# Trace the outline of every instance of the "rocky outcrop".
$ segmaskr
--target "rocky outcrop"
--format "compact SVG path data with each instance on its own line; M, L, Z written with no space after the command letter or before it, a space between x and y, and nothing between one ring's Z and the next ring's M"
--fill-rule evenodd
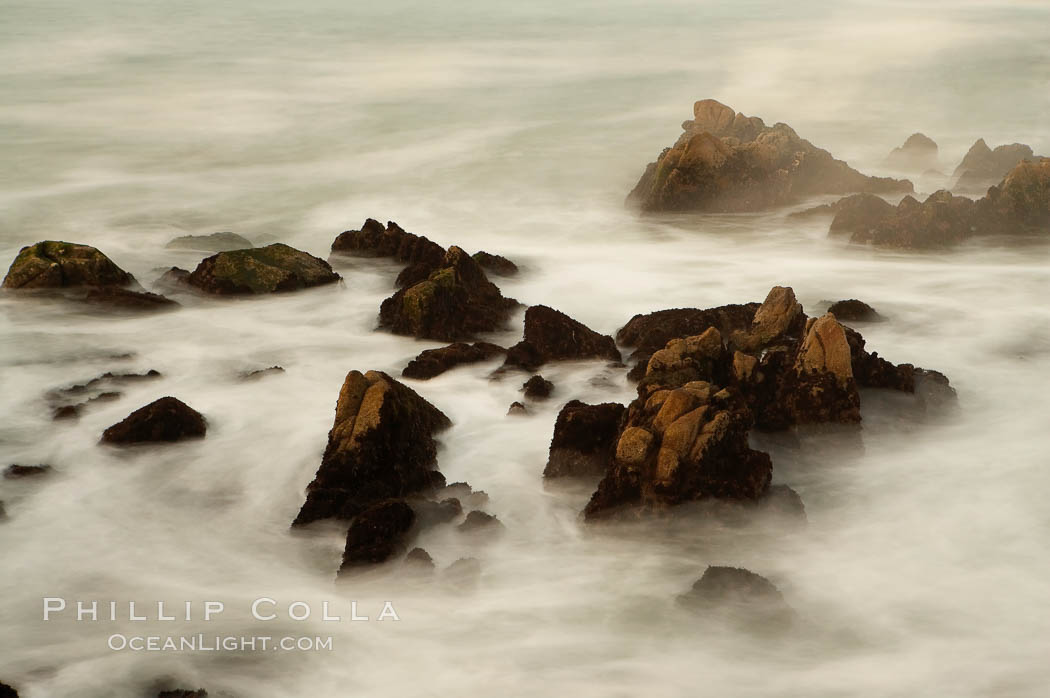
M354 517L348 530L345 548L339 573L344 574L354 568L382 563L403 551L406 537L416 521L416 515L411 506L401 499L393 499L379 502L369 507Z
M5 289L55 289L59 288L127 286L135 281L133 276L119 267L96 248L82 244L56 241L44 241L22 248L10 267L2 285Z
M180 307L179 303L159 294L116 287L102 287L90 289L81 300L87 304L115 311L136 313L174 310Z
M169 396L157 400L133 412L122 421L106 429L101 438L102 443L115 444L127 444L149 442L174 442L186 439L204 437L206 432L206 422L203 416L178 399Z
M876 311L873 307L862 301L855 299L848 299L834 302L828 307L828 312L834 315L836 319L840 321L863 322L876 322L883 319Z
M218 295L252 295L292 291L333 283L342 280L326 261L281 243L276 243L263 247L222 252L204 259L186 279L188 284L205 292Z
M989 186L998 182L1011 170L1026 159L1034 159L1033 149L1028 145L1017 143L999 146L992 150L983 139L976 140L952 174L953 189L970 192L982 192Z
M379 502L429 490L442 486L445 480L435 469L437 450L434 434L452 425L443 413L406 386L382 372L370 371L365 374L352 370L346 377L337 401L335 419L319 469L307 490L307 498L292 526L297 526L328 518L350 520Z
M166 247L170 249L182 249L200 251L220 252L253 248L253 243L244 237L232 232L217 232L206 235L190 235L177 237L168 242Z
M485 270L490 273L501 276L513 276L517 274L519 270L517 265L513 262L505 257L483 251L479 251L473 255L473 259Z
M561 360L598 359L620 362L622 358L612 337L599 334L565 314L547 306L539 305L529 307L525 315L523 340L508 350L505 366L522 368L529 371L534 371L545 363Z
M626 201L646 212L668 211L742 212L756 211L789 204L822 194L845 194L851 192L909 192L913 188L909 181L865 176L797 135L792 128L781 122L769 128L758 117L747 117L709 98L694 104L694 119L683 124L684 132L673 147L664 150L656 161L650 164Z
M874 194L861 193L848 196L829 204L825 204L791 214L790 218L811 218L819 216L833 216L829 234L848 234L860 229L870 229L894 213L894 207L884 199Z
M169 293L176 293L190 290L188 279L191 272L181 268L173 266L164 272L153 284L153 289Z
M914 172L925 172L938 167L938 146L933 140L921 133L914 133L899 147L895 148L890 152L885 161L885 166L899 171Z
M499 530L505 528L496 516L495 516L479 510L474 510L469 512L465 519L457 528L458 531L468 533L486 530Z
M596 405L589 405L574 399L562 408L556 420L547 463L543 474L545 478L576 477L591 477L604 475L612 461L617 435L620 431L625 410L624 406L617 403L604 403Z
M407 232L391 220L385 227L376 220L368 218L359 230L352 230L341 233L333 242L331 249L332 253L362 257L387 257L409 265L420 264L428 265L432 270L440 266L446 253L444 248L425 237Z
M494 344L483 342L478 342L471 344L457 342L441 348L425 350L413 359L402 371L402 376L408 378L426 380L441 374L460 365L475 363L488 360L506 353L506 349Z
M554 383L537 374L528 379L522 386L525 397L536 400L541 400L549 398L554 389Z
M688 592L678 597L678 604L692 611L717 616L738 623L751 630L781 632L788 629L795 621L795 613L785 601L779 589L768 579L746 569L722 566L709 566Z
M515 300L503 297L498 287L488 279L478 264L460 248L453 245L444 256L439 267L424 280L402 289L383 302L380 309L380 324L394 333L442 341L458 341L470 338L477 333L494 331L503 327L517 304Z

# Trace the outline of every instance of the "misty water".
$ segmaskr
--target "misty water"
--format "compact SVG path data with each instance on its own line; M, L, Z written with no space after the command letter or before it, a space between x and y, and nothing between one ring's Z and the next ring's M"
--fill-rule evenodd
M170 265L192 268L205 254L164 248L173 236L232 230L260 244L278 240L326 258L333 237L373 216L447 244L507 255L524 269L517 277L497 280L506 296L557 308L610 335L638 312L760 301L774 284L791 286L811 316L832 300L860 297L888 319L857 327L880 356L945 372L958 392L957 410L916 419L907 398L863 392L863 429L753 437L774 459L774 482L792 485L806 502L806 526L757 515L731 523L700 517L593 529L577 518L593 487L549 488L541 478L556 413L567 400L628 402L635 394L623 371L596 361L552 364L542 370L557 392L524 419L505 416L525 376L489 380L497 361L463 367L429 381L406 381L455 422L440 438L439 470L484 491L506 530L497 538L469 538L446 526L428 530L419 541L441 567L475 556L483 569L476 585L383 574L333 584L345 538L337 527L300 534L288 530L319 463L341 381L350 369L399 372L419 351L440 345L375 331L379 303L392 292L398 267L385 261L332 258L346 284L251 300L180 298L179 311L145 317L90 315L77 305L0 295L0 463L53 464L47 478L0 481L8 519L0 524L0 677L26 696L141 696L160 682L232 696L997 696L1043 696L1050 677L1050 508L1048 247L991 241L933 253L878 251L827 238L827 220L788 219L789 209L759 215L639 217L622 204L646 164L675 139L695 100L712 97L769 123L780 121L868 174L881 174L884 155L917 130L936 139L948 175L978 136L993 146L1018 141L1050 154L1050 6L1036 2L442 2L178 2L2 0L0 24L0 264L39 239L63 239L97 246L147 287ZM674 604L709 564L747 567L775 582L799 617L800 630L787 639L706 622ZM177 396L208 417L208 438L166 447L117 450L96 445L103 429L164 394ZM332 652L133 652L108 649L110 634L333 636ZM164 378L125 386L121 400L96 405L74 423L52 422L46 393L105 373L152 369ZM43 597L120 603L118 621L42 620ZM192 621L128 621L126 605L195 603ZM260 596L278 600L278 620L259 623L247 611ZM490 340L507 345L521 337L521 314ZM284 610L293 600L310 603L312 618L293 622ZM225 601L225 613L208 623L199 617L205 600ZM246 383L240 374L276 364L286 372ZM400 620L375 620L385 601L392 601ZM372 621L349 622L349 600ZM324 599L344 620L320 620Z

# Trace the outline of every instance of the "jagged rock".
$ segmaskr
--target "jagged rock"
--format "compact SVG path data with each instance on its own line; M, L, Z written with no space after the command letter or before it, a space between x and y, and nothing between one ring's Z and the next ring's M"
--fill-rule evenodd
M84 383L78 384L65 388L49 391L48 397L52 399L67 396L79 395L94 390L99 390L104 386L121 385L126 383L157 379L163 376L156 369L151 369L142 374L130 373L119 373L107 372Z
M472 507L479 507L484 505L488 500L488 495L483 491L474 491L468 483L462 482L455 482L447 485L436 494L439 499L449 498L453 498Z
M544 478L573 477L588 477L604 475L613 458L616 440L625 410L623 405L616 403L604 403L596 405L589 405L574 399L566 404L559 413L556 420L547 463L544 472Z
M327 518L350 519L380 501L438 488L444 484L444 479L434 468L437 450L434 434L449 427L451 423L443 413L406 386L382 372L370 371L365 374L352 370L347 376L339 393L334 424L318 472L308 488L307 499L292 526L296 526Z
M933 140L921 133L914 133L899 147L893 149L886 158L885 166L905 171L921 172L938 167L938 146Z
M491 283L476 262L460 248L453 246L448 250L439 267L425 280L400 290L382 303L380 311L380 324L397 334L447 341L456 341L469 338L476 333L493 331L502 328L518 302L502 296L498 287Z
M247 372L242 375L243 380L252 381L271 375L273 375L286 372L284 368L278 365L275 365L267 368L252 370Z
M746 569L709 565L700 579L695 582L691 590L678 598L679 605L694 611L706 613L725 613L727 619L736 620L749 629L778 632L788 629L796 617L775 585L767 579Z
M433 499L415 498L409 502L416 514L417 520L421 529L440 524L449 522L457 518L462 514L463 508L459 499L452 497L437 501Z
M529 413L525 405L521 402L515 401L509 406L507 414L509 416L527 416Z
M190 285L208 293L220 295L248 295L291 291L333 283L342 280L326 261L281 243L275 243L264 247L222 252L204 259L186 280Z
M479 560L472 558L459 558L444 570L443 575L446 581L454 585L467 588L474 586L479 580L481 573L481 565Z
M621 344L635 348L630 358L638 361L627 376L636 381L644 377L651 355L664 347L672 339L701 335L711 327L715 327L727 338L742 330L749 329L760 303L750 303L743 305L727 305L704 310L696 309L671 309L636 315L622 328L617 332L617 339Z
M757 309L750 327L746 332L739 332L733 335L734 343L746 351L753 351L770 344L777 340L797 334L805 320L802 305L798 303L792 289L776 285L770 291L761 306Z
M26 465L12 464L5 469L3 475L4 479L20 479L30 477L38 477L50 474L53 471L52 466L44 464L36 465Z
M800 495L793 489L786 485L780 484L770 486L765 496L758 502L765 511L805 521L806 517L805 507Z
M0 698L18 698L18 692L12 687L5 683L0 682ZM1 506L0 510L2 510Z
M175 266L172 267L163 273L153 284L153 288L159 290L169 293L176 293L181 291L185 291L191 288L187 280L192 272Z
M540 400L548 398L554 390L554 383L537 374L533 376L524 383L522 387L526 397L531 399Z
M407 232L390 220L385 228L378 221L368 218L359 230L352 230L341 233L333 242L331 249L332 253L366 257L389 257L403 263L429 265L432 270L441 266L446 252L444 248L425 237Z
M474 510L468 513L464 521L457 527L460 532L473 532L485 529L502 529L503 525L495 516L479 510Z
M403 563L405 567L418 571L427 572L433 572L436 566L430 554L424 548L416 547L411 550L406 556Z
M497 345L485 342L477 342L473 344L458 342L441 348L425 350L413 359L402 371L402 377L425 380L432 378L460 365L486 361L506 352L504 348Z
M827 311L831 313L840 321L871 322L879 321L883 318L868 304L856 299L850 299L837 301L831 304Z
M645 375L640 383L640 388L650 390L661 387L674 387L695 381L705 381L720 384L726 384L728 377L726 373L727 359L727 351L717 328L711 327L701 335L679 339L671 339L664 348L656 352L651 356L647 365Z
M832 205L835 214L829 228L829 235L835 235L870 232L894 214L896 208L882 198L872 194L856 194L845 198Z
M403 549L406 536L416 522L416 515L411 506L401 499L391 499L374 504L355 516L349 526L340 572L344 573L352 568L383 563Z
M518 273L519 269L515 263L500 255L491 254L484 251L479 251L473 255L473 259L486 271L500 276L512 276Z
M219 252L245 249L254 247L252 242L240 235L230 232L217 232L206 235L191 235L176 237L167 243L166 248Z
M206 432L206 422L203 416L178 399L169 396L157 400L133 412L123 420L105 430L101 438L102 443L117 444L125 444L145 442L173 442L185 439L204 437Z
M533 371L549 361L599 358L620 363L622 358L612 337L599 334L565 314L546 306L539 305L529 307L525 315L523 340L508 350L505 366L518 367Z
M865 176L800 137L785 123L768 128L760 118L734 114L732 109L713 100L702 100L694 105L695 120L683 123L684 132L673 147L664 150L656 162L651 162L627 201L645 211L683 211L738 212L755 211L793 203L819 194L844 194L850 192L909 192L913 188L909 181Z
M86 303L111 309L129 312L149 312L173 310L181 306L175 301L158 294L115 287L101 287L88 291L82 300Z
M80 417L83 411L94 403L101 402L108 402L118 400L123 394L117 391L110 391L100 393L84 401L74 404L63 405L52 410L52 419L56 421L70 419L76 419Z
M977 192L982 192L989 186L999 181L1012 169L1023 161L1035 157L1032 148L1028 145L1017 143L998 146L992 151L982 137L976 141L953 172L954 189Z
M94 287L113 286L124 286L134 283L134 277L120 268L98 249L87 245L57 241L43 241L30 246L23 247L9 269L2 286L9 289L61 288L88 286Z
M850 242L909 248L926 248L950 246L972 237L975 231L975 217L977 210L974 201L965 197L953 196L947 189L933 193L921 204L910 195L903 199L892 214L871 228L854 230Z
M781 389L782 403L793 416L794 423L860 422L860 400L852 370L851 348L847 340L845 330L829 312L819 319L810 319L807 324L806 335L797 353L794 368L795 375L790 377Z

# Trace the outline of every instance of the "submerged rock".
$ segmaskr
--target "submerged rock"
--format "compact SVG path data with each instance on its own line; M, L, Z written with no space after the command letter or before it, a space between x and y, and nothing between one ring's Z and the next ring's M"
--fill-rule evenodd
M498 529L502 529L503 525L496 516L487 513L479 510L472 510L468 514L463 522L456 528L462 532L474 532L482 530Z
M173 266L162 274L153 284L153 288L169 293L176 293L181 291L185 291L191 289L188 281L191 272L181 268Z
M205 689L201 688L196 690L180 689L162 691L157 694L157 698L207 698L209 694Z
M758 117L747 117L716 101L708 99L694 103L694 120L683 123L684 132L674 146L663 151L656 162L650 164L626 201L646 212L665 211L749 212L790 204L816 195L855 192L909 192L913 188L909 181L865 176L800 137L787 124L779 123L769 128Z
M835 318L841 321L868 322L875 322L883 319L876 311L873 307L862 301L855 299L849 299L833 302L828 309L828 312L833 314Z
M307 498L292 526L297 526L328 518L351 519L376 503L443 486L445 480L435 469L437 450L434 434L449 427L451 423L443 413L406 386L382 372L370 371L365 374L352 370L347 376L339 394L334 422L320 466L307 491Z
M503 256L489 253L484 251L479 251L472 256L475 261L486 271L501 276L512 276L517 274L519 270L516 264Z
M433 558L424 548L416 547L409 552L404 559L403 565L415 571L428 572L433 572L436 568Z
M543 474L545 478L573 477L590 477L604 475L613 458L616 437L620 430L625 410L623 405L616 403L604 403L596 405L589 405L573 399L560 410L556 420L547 463Z
M18 479L34 477L38 477L50 474L53 471L52 466L44 464L36 465L27 465L11 464L4 471L2 476L6 479Z
M795 614L774 584L764 577L746 569L721 566L709 566L688 592L678 597L679 606L698 612L719 614L729 620L735 620L751 630L778 632L788 629L795 620Z
M886 158L885 166L903 171L924 172L938 167L938 146L933 140L921 133L914 133L899 147L893 149Z
M508 350L505 366L519 367L532 372L547 362L559 360L598 359L620 362L622 358L612 337L599 334L565 314L546 306L539 305L529 307L525 315L523 340Z
M548 398L554 390L554 383L537 374L533 376L524 383L522 387L526 397L536 400L540 400Z
M206 422L203 416L178 399L169 396L157 400L133 412L122 421L106 429L101 438L102 443L117 444L124 444L148 442L176 442L184 439L204 437L206 432Z
M284 368L278 365L275 365L267 368L252 370L247 372L242 375L242 378L247 381L257 380L266 376L279 374L285 372Z
M439 267L446 253L444 248L425 237L407 232L391 220L385 227L376 220L368 218L359 230L352 230L341 233L333 242L331 249L332 253L364 257L388 257L404 263L428 265L432 269Z
M348 531L342 562L339 572L344 573L352 568L383 563L405 548L405 539L416 520L415 511L402 499L391 499L372 505L354 517Z
M82 244L56 241L44 241L22 248L12 264L2 284L3 288L18 289L66 288L87 286L96 287L125 286L134 283L134 277L119 267L96 248Z
M1031 146L1018 143L998 146L993 151L982 138L976 141L963 158L952 174L953 189L975 192L982 192L989 186L999 181L1011 170L1023 161L1035 158Z
M18 698L18 691L6 683L0 682L0 698ZM0 518L3 518L2 513L2 503L0 503Z
M115 310L130 312L151 312L173 310L179 308L180 304L162 295L154 293L114 287L103 287L88 291L82 300L86 303Z
M519 401L515 401L509 406L507 414L509 416L527 416L529 412L525 405Z
M457 341L467 339L480 332L489 332L502 328L517 304L515 300L503 297L498 287L487 279L480 266L460 248L452 246L442 260L440 266L424 280L402 289L381 303L380 324L397 334L444 341Z
M326 261L281 243L275 243L265 247L221 252L203 260L186 280L190 285L208 293L220 295L249 295L291 291L333 283L342 280Z
M233 232L217 232L206 235L191 235L176 237L167 243L166 248L219 252L252 248L253 242Z
M506 352L504 348L497 345L485 342L477 342L473 344L458 342L441 348L425 350L413 359L402 371L402 377L425 380L432 378L460 365L475 363L488 360Z

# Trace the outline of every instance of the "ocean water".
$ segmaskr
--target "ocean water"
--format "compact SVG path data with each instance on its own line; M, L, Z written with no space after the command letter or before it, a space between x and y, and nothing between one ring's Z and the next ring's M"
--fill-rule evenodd
M774 481L794 486L807 506L807 526L761 517L732 525L692 519L593 529L577 519L591 488L547 488L541 478L555 415L565 400L628 402L634 391L622 372L594 361L544 367L557 392L524 420L504 416L525 377L491 381L492 363L469 366L411 386L454 420L438 454L440 471L484 491L507 531L491 540L434 528L419 540L442 568L468 555L482 565L477 584L383 574L333 584L344 540L337 529L295 535L288 530L320 459L341 381L349 369L399 371L419 351L439 345L374 332L380 301L392 292L396 267L380 260L332 259L346 284L270 298L214 301L185 298L179 312L136 318L87 315L68 305L0 296L0 463L51 463L56 472L41 480L0 480L8 519L0 524L0 678L30 697L143 696L163 682L229 696L628 695L827 696L1044 696L1050 678L1048 413L1050 247L987 241L933 254L871 250L826 237L826 221L788 219L786 210L754 215L637 218L622 202L648 162L674 141L695 100L710 96L770 123L781 121L867 173L883 174L882 157L916 130L937 140L947 175L978 136L992 145L1019 141L1050 154L1050 6L1043 2L444 2L177 2L0 0L0 264L37 239L62 239L96 245L148 287L170 265L192 268L204 254L164 248L172 236L232 230L262 244L276 239L324 257L336 234L374 216L446 244L504 254L522 265L522 275L497 281L506 295L559 308L599 331L612 334L637 312L762 300L771 285L791 285L811 315L841 297L872 303L888 321L858 327L880 356L944 371L959 393L957 410L919 420L904 399L865 392L862 431L754 437L774 458ZM709 564L744 566L775 581L801 621L789 640L705 622L674 604ZM96 445L102 431L144 403L173 394L207 415L208 438L164 448L117 451ZM110 635L332 636L331 651L162 652L110 650ZM75 423L52 422L45 392L109 372L151 369L164 378L128 385L121 400L96 406ZM118 621L74 621L71 610L43 621L44 597L120 603ZM128 620L127 602L143 607L193 605L192 621ZM278 619L257 622L247 609L263 596L277 601ZM240 373L275 364L286 372L245 383ZM205 601L223 601L226 611L207 622L200 618ZM309 603L311 619L292 621L287 605ZM517 342L521 315L494 342ZM401 620L376 620L388 600ZM349 621L351 599L370 622ZM343 621L321 620L324 600Z

